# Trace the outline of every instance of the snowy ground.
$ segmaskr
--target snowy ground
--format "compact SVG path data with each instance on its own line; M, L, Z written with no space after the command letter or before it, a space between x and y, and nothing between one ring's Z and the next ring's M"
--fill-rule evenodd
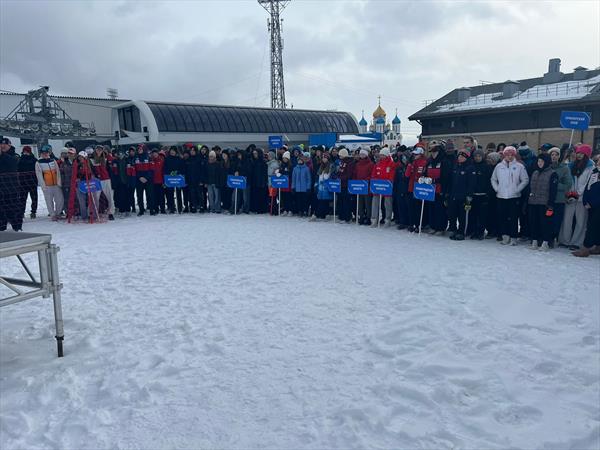
M187 215L132 218L96 225L53 223L44 218L24 224L26 231L51 233L60 246L59 261L64 288L65 358L56 359L51 301L38 299L0 309L0 447L4 450L46 448L76 449L259 448L331 448L490 449L501 448L596 449L600 447L600 258L577 259L558 249L549 254L499 246L494 242L455 242L439 237L419 237L403 232L328 223L309 223L300 219L246 216ZM15 271L3 260L2 273Z

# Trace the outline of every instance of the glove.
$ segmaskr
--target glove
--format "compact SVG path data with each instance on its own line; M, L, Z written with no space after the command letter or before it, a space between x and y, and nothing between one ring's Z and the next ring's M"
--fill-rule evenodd
M466 211L470 211L472 207L470 203L468 202L466 202L464 206L464 210Z
M177 171L171 171L170 175L172 176L176 176L177 175Z
M469 205L472 201L472 197L468 196L466 197L466 201Z
M554 213L553 208L549 208L551 207L547 208L545 215L547 217L552 217Z
M139 179L142 183L146 183L148 180L144 177L140 177Z
M567 199L567 203L571 204L577 202L577 199L574 197L570 197Z

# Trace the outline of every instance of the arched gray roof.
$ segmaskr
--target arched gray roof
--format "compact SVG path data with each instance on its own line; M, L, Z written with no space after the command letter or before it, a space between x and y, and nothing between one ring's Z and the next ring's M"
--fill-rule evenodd
M234 133L320 133L333 132L347 134L354 134L359 132L355 119L350 113L342 112L241 107L153 102L146 102L155 119L159 132Z

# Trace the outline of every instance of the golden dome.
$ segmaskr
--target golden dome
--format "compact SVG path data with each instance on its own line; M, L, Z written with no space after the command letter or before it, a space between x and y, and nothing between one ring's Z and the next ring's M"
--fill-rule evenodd
M379 105L378 105L377 109L373 112L373 117L375 118L382 117L386 117L386 113L384 109Z

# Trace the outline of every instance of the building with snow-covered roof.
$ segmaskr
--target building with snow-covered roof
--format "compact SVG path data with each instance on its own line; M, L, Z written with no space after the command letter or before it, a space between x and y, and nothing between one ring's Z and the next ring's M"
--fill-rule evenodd
M464 135L472 135L477 138L480 144L503 142L509 144L515 142L527 141L530 147L537 148L547 142L557 145L570 141L571 131L560 127L560 116L562 111L585 111L591 115L591 127L586 131L576 131L572 141L589 143L596 149L600 149L600 69L590 70L580 66L575 68L572 73L561 73L560 68L560 59L551 59L547 73L540 77L458 88L429 104L408 118L422 124L422 139L440 139L457 138Z

